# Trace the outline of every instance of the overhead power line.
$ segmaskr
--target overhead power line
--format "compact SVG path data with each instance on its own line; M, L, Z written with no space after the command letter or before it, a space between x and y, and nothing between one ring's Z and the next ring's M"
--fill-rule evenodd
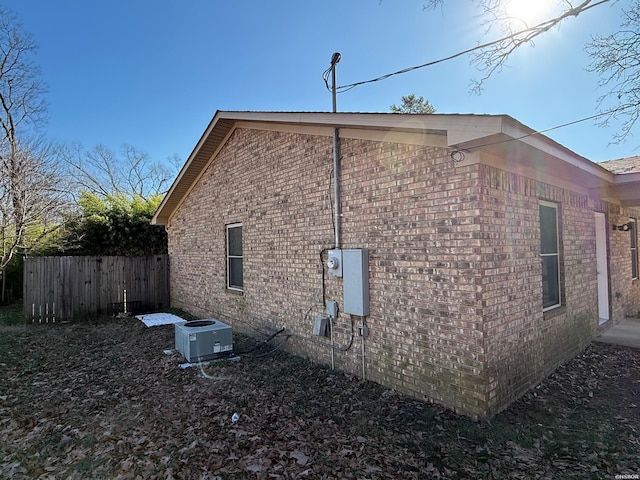
M544 134L548 132L569 126L586 121L606 116L611 116L617 113L619 113L631 108L637 108L637 105L626 105L592 115L541 130L534 131L530 133L516 137L483 144L477 145L468 150L464 149L460 150L460 149L453 150L448 156L452 156L459 153L464 159L464 151L476 150L487 147L516 141L530 137Z
M322 76L327 89L336 93L343 93L359 86L384 80L388 78L448 61L479 50L491 47L526 34L536 34L523 39L522 44L530 41L539 34L545 32L565 19L600 5L607 3L613 0L600 0L593 4L589 4L591 0L587 0L578 6L567 10L557 17L544 21L532 27L521 30L492 41L481 44L442 58L418 65L406 68L370 79L340 86L329 86L329 75L331 71L331 67L324 71ZM627 104L610 110L534 132L516 138L480 145L473 148L479 148L518 140L552 131L586 121L606 116L612 116L631 108L637 108L637 105L631 105Z
M537 32L541 33L548 30L561 21L571 16L576 16L582 12L603 4L607 3L612 0L601 0L589 6L587 1L580 6L568 10L557 17L542 22L532 27L526 28L492 41L481 44L442 58L418 65L406 68L370 79L336 87L337 93L342 93L359 86L380 81L395 76L448 61L460 57L478 50L484 49L518 37L523 35ZM327 69L322 75L328 90L330 90L328 83L328 74L331 69ZM531 37L522 41L523 44L532 39Z

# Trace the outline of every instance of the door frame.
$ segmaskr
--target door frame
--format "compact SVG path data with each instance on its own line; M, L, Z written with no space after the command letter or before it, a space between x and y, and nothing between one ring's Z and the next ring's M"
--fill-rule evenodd
M610 287L608 262L607 233L608 232L605 212L594 212L595 226L596 260L596 272L597 292L598 310L599 326L610 320L609 285Z

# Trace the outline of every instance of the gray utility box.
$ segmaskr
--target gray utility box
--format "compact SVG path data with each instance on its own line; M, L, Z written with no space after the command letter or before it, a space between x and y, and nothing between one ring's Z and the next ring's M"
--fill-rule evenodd
M343 311L346 313L359 316L369 316L369 274L368 253L368 249L343 249L342 254L343 297Z
M175 347L186 359L189 363L199 362L213 359L233 351L232 330L230 326L215 319L207 319L203 320L197 320L175 324Z

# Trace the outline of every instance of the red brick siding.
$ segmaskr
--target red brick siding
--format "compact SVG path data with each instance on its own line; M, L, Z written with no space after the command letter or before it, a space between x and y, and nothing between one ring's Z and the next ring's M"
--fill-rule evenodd
M477 313L480 273L477 265L480 245L477 202L478 166L457 167L445 150L427 147L379 143L356 140L342 140L342 164L344 248L364 247L370 250L370 281L371 315L368 320L372 335L367 339L367 373L370 378L421 398L428 398L471 414L482 414L486 397L483 376L483 343L481 319Z
M597 326L597 303L593 201L580 194L479 164L463 166L452 161L446 149L342 138L342 247L369 249L370 315L366 320L371 334L365 341L366 377L410 395L435 401L475 417L498 412L587 344ZM235 330L255 333L255 329L273 331L283 325L291 336L287 349L328 365L332 357L326 339L312 336L312 316L323 312L321 250L333 246L332 201L332 138L283 132L239 129L234 132L173 217L169 226L172 303L200 316L214 316L229 322ZM563 308L543 316L542 303L538 202L540 198L560 203L564 289ZM615 231L610 240L612 292L621 291L620 300L611 299L614 316L640 308L638 282L631 282L627 234ZM225 224L243 222L244 268L244 292L240 294L225 290ZM356 336L349 351L335 351L335 367L348 372L362 374L361 338ZM340 347L350 345L352 319L341 313L334 326L335 343ZM342 303L342 280L325 275L326 298ZM596 208L608 208L609 223L630 215L598 201Z
M237 130L201 178L172 220L169 231L172 266L172 299L175 304L202 316L212 314L240 321L233 327L241 330L248 325L278 326L287 321L291 330L300 322L306 306L316 303L321 294L318 252L332 240L332 229L327 196L330 170L331 142L328 138L302 137L284 133ZM243 222L244 294L226 291L225 246L225 224Z
M456 167L444 150L438 148L342 139L343 248L369 248L371 316L367 320L371 334L366 340L366 377L409 394L437 401L472 415L481 415L485 408L486 394L483 378L483 327L477 309L480 290L480 246L477 200L478 167ZM311 338L312 321L304 316L310 307L321 303L320 249L333 246L330 176L332 168L332 138L273 132L236 130L171 221L169 229L173 304L203 316L218 316L232 323L234 328L250 331L249 324L261 327L286 326L287 332L295 335L287 346L293 351L328 364L331 350L315 343L326 339ZM243 221L245 292L239 295L225 291L224 224ZM361 338L357 337L347 353L335 352L336 367L360 374L362 369ZM340 346L349 344L351 319L342 313L335 326L335 343ZM327 298L342 304L342 280L326 277ZM317 306L310 315L323 311Z
M514 398L531 384L540 378L539 350L536 344L536 324L542 321L542 290L541 279L538 200L536 182L522 177L489 167L482 166L481 222L485 241L482 247L482 295L481 314L484 319L487 373L487 384L489 399L488 409L497 410Z
M585 195L484 165L482 169L483 196L482 223L491 242L484 247L482 297L489 393L488 413L500 411L564 362L586 347L597 331L598 317L594 211L615 207L590 199ZM543 313L541 305L542 292L541 287L540 238L538 204L540 199L556 202L559 206L560 220L563 307ZM630 281L630 262L628 253L629 233L623 234L621 239L614 232L610 242L611 269L610 273L613 291L617 288L626 292L619 297L629 299L628 304L613 299L613 322L621 318L622 304L637 305L638 286Z
M606 204L608 211L609 247L610 261L609 265L611 281L611 306L613 323L617 323L622 318L626 316L635 316L640 314L640 279L632 280L632 273L630 249L630 232L612 230L612 224L621 225L628 222L630 218L635 218L640 228L640 210L622 208L616 205ZM640 236L635 231L636 239L640 241Z

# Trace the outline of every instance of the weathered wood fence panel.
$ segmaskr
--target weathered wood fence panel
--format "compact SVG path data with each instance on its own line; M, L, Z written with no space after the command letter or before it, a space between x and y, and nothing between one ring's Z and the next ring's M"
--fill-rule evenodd
M25 259L24 268L24 310L27 321L44 323L65 320L75 320L92 316L118 313L124 310L126 293L127 311L136 313L160 310L169 306L169 263L167 254L142 257L103 256L99 257L38 257Z

